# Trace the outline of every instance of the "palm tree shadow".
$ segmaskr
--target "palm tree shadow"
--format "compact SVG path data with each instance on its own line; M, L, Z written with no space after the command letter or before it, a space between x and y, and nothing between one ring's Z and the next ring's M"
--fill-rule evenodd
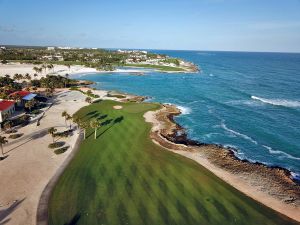
M9 156L7 155L0 157L0 161L1 161L7 158ZM1 225L1 224L0 223L0 225Z
M12 219L8 218L7 218L10 214L14 212L18 207L25 199L24 197L22 200L18 200L12 204L12 205L5 209L1 210L0 211L0 225L3 225L7 223Z
M81 215L78 213L77 212L74 216L69 222L63 224L66 225L76 225L80 219Z
M37 133L31 136L29 139L22 143L17 146L16 146L13 148L5 152L5 154L6 154L22 146L31 141L36 139L41 138L47 135L47 131L42 131L39 133Z
M115 125L122 122L124 120L124 116L121 116L113 120L107 120L108 124L104 124L104 125L108 125L109 124L113 121L113 124L101 133L98 135L97 134L97 138L100 137L109 130ZM106 121L101 124L101 125L106 122Z

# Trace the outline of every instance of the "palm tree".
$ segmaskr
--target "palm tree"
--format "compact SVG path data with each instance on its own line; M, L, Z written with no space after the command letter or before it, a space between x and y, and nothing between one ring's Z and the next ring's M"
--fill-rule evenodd
M43 69L41 66L38 70L38 73L42 73Z
M7 141L6 137L2 136L0 136L0 144L2 155L3 158L4 156L4 154L3 145L9 142Z
M93 94L91 90L89 90L85 93L90 96L91 95Z
M79 117L75 115L73 115L72 119L75 124L77 124L77 125L79 129L79 123L80 125L81 121Z
M56 135L54 135L57 130L56 128L52 127L48 129L48 134L52 134L51 135L53 139L53 144L55 142L54 137Z
M37 73L41 72L40 71L40 68L36 67L33 67L33 70Z
M3 126L5 130L10 130L11 129L13 125L12 121L9 120L5 122Z
M45 69L45 75L47 72L47 68L46 64L44 64L40 67L43 69Z
M13 79L15 80L19 80L19 74L17 72L15 75L14 73Z
M18 93L17 93L11 96L13 97L10 97L18 103L22 100L22 96Z
M85 122L81 121L80 121L79 125L82 130L83 128L84 134L84 139L86 139L86 130L89 126L89 124Z
M67 128L67 119L66 119L68 114L67 111L63 111L61 115L61 116L65 118L65 124Z
M92 99L90 97L86 97L85 101L88 103L92 103Z
M55 67L51 64L48 64L47 67L49 70L54 68Z
M64 65L67 66L70 72L71 65L68 63Z
M70 129L71 131L72 121L72 116L68 114L67 113L66 120L69 121L70 121Z
M31 110L31 108L35 106L36 102L33 98L32 100L28 101L25 103L25 107L29 109L30 112Z
M25 75L25 79L29 80L30 81L31 80L31 76L27 73Z
M96 119L94 119L90 121L90 127L94 129L95 129L95 134L94 138L97 139L97 129L101 126L98 120Z

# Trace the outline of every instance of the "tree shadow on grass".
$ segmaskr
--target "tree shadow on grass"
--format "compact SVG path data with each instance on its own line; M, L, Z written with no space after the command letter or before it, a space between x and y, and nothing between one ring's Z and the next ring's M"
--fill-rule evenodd
M97 134L97 138L101 136L109 130L115 125L122 122L124 119L124 117L122 116L119 117L113 120L107 120L107 123L109 124L104 124L106 125L110 124L112 121L113 123L113 124L101 133L98 135Z
M69 222L63 224L66 225L76 225L80 219L81 215L78 213L77 212L74 216Z
M86 116L90 116L98 112L95 110L93 111L92 111L86 114Z
M101 116L100 117L99 115L98 120L102 120L108 117L108 115L106 114Z
M90 116L94 115L97 111L95 110L93 111L92 111L80 117L80 119L83 119Z
M98 135L97 134L97 138L98 138L104 134L109 130L115 125L122 122L124 120L124 116L120 116L113 120L114 119L109 119L105 121L100 124L102 126L106 126L110 124L112 124L107 128L103 131L103 132ZM85 138L88 138L95 133L93 132L92 132Z
M120 123L124 120L124 116L119 116L121 117L116 118L113 123L115 124Z
M14 212L18 207L25 199L24 197L22 200L18 200L13 203L12 205L5 209L1 210L0 211L0 225L3 225L7 223L12 219L8 218L7 218L10 214Z
M105 126L110 124L113 120L114 119L109 119L101 123L101 126Z

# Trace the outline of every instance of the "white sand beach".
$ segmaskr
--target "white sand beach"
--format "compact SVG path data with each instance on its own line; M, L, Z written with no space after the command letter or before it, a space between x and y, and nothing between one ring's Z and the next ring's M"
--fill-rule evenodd
M94 68L87 67L80 65L74 65L69 68L67 66L63 65L54 65L53 69L42 70L44 71L40 73L37 73L32 69L35 67L39 67L39 65L29 64L13 63L9 63L7 64L0 64L0 76L10 75L11 77L16 73L24 75L27 73L32 76L35 74L37 74L36 79L41 79L39 78L44 77L48 74L62 75L63 76L67 74L72 75L77 75L77 77L80 77L80 74L85 75L85 74L94 73L145 73L149 72L147 70L139 69L121 69L117 68L116 70L112 71L100 71Z

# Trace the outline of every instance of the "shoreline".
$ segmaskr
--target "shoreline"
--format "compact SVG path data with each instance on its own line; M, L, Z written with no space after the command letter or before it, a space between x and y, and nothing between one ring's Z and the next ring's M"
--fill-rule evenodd
M150 137L155 143L166 149L191 159L203 166L215 175L223 180L227 183L248 196L280 213L300 222L300 215L297 215L300 210L300 184L292 177L292 171L279 166L272 166L257 162L252 162L246 159L241 159L236 156L233 148L224 147L223 145L202 143L198 141L192 140L187 137L186 130L173 119L183 113L176 105L159 103L163 108L155 112L148 112L148 115L144 115L146 122L150 122L153 126L151 130ZM139 102L144 101L147 97L120 92L127 98L119 101L129 101L134 96L140 98Z
M231 150L219 145L199 143L200 142L188 139L185 132L185 129L174 121L174 117L181 114L180 109L173 105L164 104L158 103L163 107L156 111L149 111L144 114L145 121L152 124L151 130L149 134L152 141L167 150L192 160L198 163L228 184L232 186L247 196L268 207L300 223L300 217L299 213L300 207L300 186L295 183L290 177L290 171L279 167L270 167L260 163L254 163L237 158ZM44 200L49 198L55 183L53 184L60 176L68 164L69 160L67 158L56 171L54 177L51 177L47 185L44 189L40 197L37 215L37 221L43 221L45 224L45 208L47 209ZM124 102L131 101L142 102L145 98L142 96L134 95L123 93L121 94L127 97L123 99L113 99L117 102ZM48 186L52 181L52 186ZM40 209L40 205L44 206Z
M175 106L162 104L162 109L154 112L147 112L144 116L146 122L152 123L152 128L150 134L150 138L157 144L168 150L193 160L203 166L211 172L241 192L272 209L293 219L300 222L300 186L291 177L291 172L285 168L277 167L271 167L262 163L253 163L247 160L242 160L236 157L233 151L220 145L200 143L200 142L188 139L184 128L174 121L174 117L181 114L180 110Z

